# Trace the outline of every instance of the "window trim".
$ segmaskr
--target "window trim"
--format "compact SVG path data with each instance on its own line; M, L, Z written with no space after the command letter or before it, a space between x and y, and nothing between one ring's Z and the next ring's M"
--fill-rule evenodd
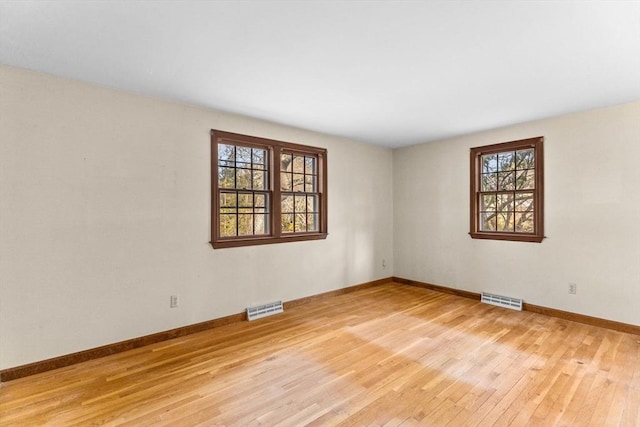
M476 239L485 239L541 243L544 238L544 164L543 145L544 137L538 137L470 148L470 237ZM533 148L535 153L535 177L534 200L534 233L487 231L480 231L480 209L479 205L480 175L480 159L482 155L519 150L526 148Z
M326 239L328 234L327 219L327 149L234 133L212 129L211 134L211 238L210 242L214 249L289 242ZM224 143L268 150L269 200L269 210L270 214L269 229L269 234L265 235L220 237L220 215L218 177L218 143ZM318 232L311 232L283 233L281 229L281 222L280 155L283 151L304 154L318 158L318 169L319 221Z

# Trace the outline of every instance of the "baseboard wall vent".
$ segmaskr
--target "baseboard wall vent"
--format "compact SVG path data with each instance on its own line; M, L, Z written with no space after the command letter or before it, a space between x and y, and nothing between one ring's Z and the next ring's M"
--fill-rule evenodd
M522 299L520 299L482 292L481 297L481 302L485 303L515 310L522 311L523 307L523 303Z
M282 301L275 302L253 307L248 307L246 310L247 314L247 318L249 321L254 320L265 317L271 315L283 312L283 306Z

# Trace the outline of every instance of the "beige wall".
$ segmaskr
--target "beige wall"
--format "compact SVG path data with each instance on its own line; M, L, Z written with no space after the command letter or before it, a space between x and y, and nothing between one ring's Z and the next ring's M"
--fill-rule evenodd
M392 210L392 154L390 150L205 109L121 92L9 67L0 68L0 369L7 368L244 311L245 306L281 299L290 300L393 275ZM329 236L326 240L242 248L213 250L210 245L210 149L209 130L213 128L328 148L329 166ZM174 293L180 296L180 308L169 309L169 297Z
M632 103L523 124L448 140L394 150L394 272L395 276L476 292L487 291L521 298L530 303L632 324L640 324L640 103ZM501 241L474 240L469 237L469 148L537 136L545 137L545 239L541 244ZM577 283L577 295L568 295L568 283Z

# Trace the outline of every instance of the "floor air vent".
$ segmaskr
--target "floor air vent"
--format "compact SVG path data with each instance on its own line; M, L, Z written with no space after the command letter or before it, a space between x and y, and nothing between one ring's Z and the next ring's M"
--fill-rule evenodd
M247 317L249 321L257 319L271 315L283 312L283 305L281 301L278 301L254 307L249 307L246 309Z
M522 311L523 302L522 299L513 298L482 292L481 298L481 302L502 307L511 309L516 310Z

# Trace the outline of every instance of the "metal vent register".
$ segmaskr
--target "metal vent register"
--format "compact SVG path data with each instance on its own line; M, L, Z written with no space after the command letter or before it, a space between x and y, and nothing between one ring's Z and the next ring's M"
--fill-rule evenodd
M271 315L283 312L283 306L282 301L278 301L254 307L250 307L246 308L247 318L249 321L257 319Z
M481 297L481 302L502 307L520 311L522 311L523 304L523 300L515 298L482 292Z

